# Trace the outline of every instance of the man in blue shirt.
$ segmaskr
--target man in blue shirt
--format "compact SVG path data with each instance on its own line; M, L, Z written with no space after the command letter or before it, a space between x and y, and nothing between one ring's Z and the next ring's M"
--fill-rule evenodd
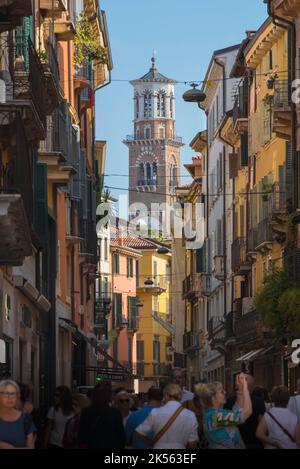
M160 407L163 397L163 393L161 389L153 387L151 387L148 392L148 400L147 404L143 409L133 412L130 416L127 422L126 427L126 434L127 444L131 447L135 449L151 449L145 442L133 435L137 427L147 418L151 411L155 408ZM148 437L153 439L155 435L149 433Z

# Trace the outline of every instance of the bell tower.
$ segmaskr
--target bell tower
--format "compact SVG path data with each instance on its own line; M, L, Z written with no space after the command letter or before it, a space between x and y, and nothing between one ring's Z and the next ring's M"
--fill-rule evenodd
M124 141L129 149L129 202L131 215L135 215L132 210L132 204L141 203L146 205L149 212L151 208L151 203L172 203L175 187L180 184L180 152L183 145L182 138L176 135L175 106L175 86L177 82L162 75L157 69L154 55L151 60L152 64L150 70L142 77L130 82L134 90L134 124L133 135L128 135Z

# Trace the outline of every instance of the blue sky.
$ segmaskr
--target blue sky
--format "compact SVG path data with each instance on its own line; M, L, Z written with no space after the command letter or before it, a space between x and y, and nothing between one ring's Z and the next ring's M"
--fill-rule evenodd
M266 4L261 0L112 0L100 0L100 7L106 12L114 66L112 73L112 80L129 80L138 78L147 72L151 64L152 49L157 50L157 66L160 72L169 77L181 81L190 81L203 79L213 51L239 43L245 36L245 31L257 29L267 16ZM110 175L120 174L128 175L128 150L121 140L128 134L132 134L133 126L132 122L133 116L132 86L127 82L112 81L110 85L97 92L96 101L96 138L107 140L107 157L105 174ZM204 117L196 105L183 102L181 96L188 86L178 83L176 90L177 135L182 136L186 145L183 149L181 160L182 164L189 162L194 154L188 144L198 131L204 129ZM104 183L109 186L128 187L128 178L124 176L107 176ZM181 183L189 182L187 177L182 177ZM113 194L117 195L123 191L113 190Z

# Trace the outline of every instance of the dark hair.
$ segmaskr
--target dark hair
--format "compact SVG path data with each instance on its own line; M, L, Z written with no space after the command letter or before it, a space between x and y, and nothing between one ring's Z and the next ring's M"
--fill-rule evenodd
M163 393L162 389L152 386L148 391L148 400L151 401L151 400L161 402L163 398Z
M97 410L98 411L104 410L108 408L111 402L112 398L112 391L111 382L107 381L103 381L103 382L98 383L93 390L91 396L91 406Z
M20 382L19 386L20 390L20 400L23 404L27 401L29 400L30 396L30 390L28 386L22 383L22 385Z
M271 402L270 401L270 397L269 393L267 389L261 386L256 386L253 391L252 395L259 397L261 397L267 403Z
M283 386L275 386L272 391L271 394L271 399L275 406L276 407L286 408L289 402L290 397L290 393L287 387Z
M61 386L57 387L55 392L59 394L59 402L55 407L56 411L59 408L61 408L63 414L67 416L71 414L73 409L73 405L72 396L71 390L66 386Z

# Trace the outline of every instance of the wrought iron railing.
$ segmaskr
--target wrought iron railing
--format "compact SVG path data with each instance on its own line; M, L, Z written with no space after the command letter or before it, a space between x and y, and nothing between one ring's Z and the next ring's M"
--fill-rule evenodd
M160 134L155 133L148 136L144 135L126 135L125 141L128 142L138 141L147 140L157 139L166 141L167 140L175 141L176 142L181 143L183 142L183 138L179 136L174 136L166 137L168 136L163 136Z
M248 249L247 247L248 252L253 252L256 248L258 244L258 232L257 228L250 228L248 234Z
M225 323L226 337L227 339L231 338L235 336L234 327L234 314L235 313L231 312L227 314L225 318Z
M288 80L275 80L274 87L274 108L286 108L290 106L291 102L291 98L292 90L291 85L290 85Z
M40 119L45 129L46 129L46 109L45 78L43 68L37 53L31 40L28 38L29 48L29 80L31 92L31 97L37 111Z
M272 229L270 223L269 218L264 219L258 223L257 238L257 245L256 247L263 243L267 242L271 242L273 240L273 236Z
M183 348L184 350L195 349L199 348L199 335L194 333L194 332L189 331L191 332L188 332L184 333L183 338Z
M14 152L11 152L7 163L2 162L2 166L0 166L0 193L16 193L21 195L25 209L30 223L32 221L33 209L33 198L32 175L30 156L28 152L28 144L26 140L25 133L22 122L21 116L17 113L16 124L16 148Z
M248 313L235 321L235 334L237 338L242 338L246 336L254 336L256 333L256 325L259 318L259 316L258 312L254 310L254 311Z
M208 322L208 334L209 338L213 338L214 335L216 330L220 328L222 326L224 326L224 318L222 317L217 316L215 317L211 317Z
M269 202L269 213L280 212L285 212L287 209L287 204L286 189L284 185L279 183L280 182L277 182L273 184L271 193L268 200Z
M238 271L241 266L246 262L246 239L245 237L242 237L235 239L232 244L232 268L234 272Z

